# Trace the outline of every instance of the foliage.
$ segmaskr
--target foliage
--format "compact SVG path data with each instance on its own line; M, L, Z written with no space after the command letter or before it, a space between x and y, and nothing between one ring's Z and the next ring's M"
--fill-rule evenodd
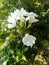
M6 64L4 65L49 65L49 8L48 10L49 6L48 0L44 1L45 0L28 0L30 1L26 0L0 0L0 6L1 4L0 9L0 64L2 65ZM28 46L23 45L21 35L17 33L15 28L13 29L8 29L7 26L7 22L8 24L7 20L8 16L10 13L11 12L13 12L16 8L20 8L19 9L23 6L27 11L32 12L34 12L38 14L38 17L37 18L39 21L35 23L32 23L32 24L28 30L29 30L29 34L34 35L36 38L37 39L35 44L34 44L32 48L30 47L26 47ZM23 31L22 33L25 34L23 32L25 32L26 34L26 31L22 28ZM20 29L21 27L19 27L20 31L22 30Z

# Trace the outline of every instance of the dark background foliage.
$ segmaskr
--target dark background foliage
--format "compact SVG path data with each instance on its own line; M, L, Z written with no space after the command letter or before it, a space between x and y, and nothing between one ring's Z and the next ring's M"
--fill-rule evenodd
M0 64L2 65L2 63L8 59L7 65L49 65L49 0L0 0ZM35 37L36 35L37 41L36 39L36 43L32 48L28 47L28 49L26 46L22 46L22 44L18 44L19 42L21 43L23 42L19 41L18 43L18 40L21 40L21 37L20 36L17 38L15 29L11 30L6 29L7 18L10 12L15 10L17 8L21 9L19 8L24 7L27 11L32 12L30 11L37 13L38 14L38 18L37 18L39 21L35 23L32 24L29 30L30 30L30 34L34 35ZM5 46L2 50L2 47L1 47L4 43L5 45Z

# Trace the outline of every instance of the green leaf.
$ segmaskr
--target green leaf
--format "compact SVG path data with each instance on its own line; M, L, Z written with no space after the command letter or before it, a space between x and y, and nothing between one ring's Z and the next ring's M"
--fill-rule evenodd
M26 57L23 55L22 56L22 60L27 61Z

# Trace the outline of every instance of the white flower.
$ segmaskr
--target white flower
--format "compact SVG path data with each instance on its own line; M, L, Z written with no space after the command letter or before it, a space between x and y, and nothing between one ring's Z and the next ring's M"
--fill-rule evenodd
M26 34L25 37L23 37L22 41L24 45L32 47L33 45L34 43L35 45L36 37L32 36L33 35Z
M33 23L38 21L40 21L35 18L31 16L28 16L26 19L26 21L29 21L29 23Z
M20 16L18 16L17 15L16 20L20 20Z
M21 11L21 15L26 16L28 16L28 12L23 8L21 8L20 13Z
M38 21L40 21L34 18L30 17L30 18L29 22L33 23Z
M21 23L22 22L26 23L24 22L29 21L29 23L37 22L38 21L35 17L39 16L35 14L37 13L32 12L28 12L23 8L19 9L21 10L17 9L13 11L15 12L11 12L10 15L10 17L9 15L7 21L9 22L8 27L9 28L13 28L16 26L16 22L17 24L19 19Z
M17 25L14 23L12 24L8 24L8 28L11 29L15 27Z
M21 10L17 9L15 11L14 9L14 13L16 16L20 15L20 11Z
M16 20L12 18L15 18L13 17L9 16L7 20L9 23L16 23Z
M27 16L38 17L38 16L36 13L32 12L31 12L27 14L29 15Z
M13 12L11 12L10 15L12 18L13 19L17 18L16 17L16 14Z
M31 12L29 14L28 12L28 17L26 17L26 21L30 21L28 22L31 23L39 21L40 20L38 20L34 17L38 17L39 16L35 14L37 13Z
M26 21L29 21L30 19L29 15L27 18L26 16Z

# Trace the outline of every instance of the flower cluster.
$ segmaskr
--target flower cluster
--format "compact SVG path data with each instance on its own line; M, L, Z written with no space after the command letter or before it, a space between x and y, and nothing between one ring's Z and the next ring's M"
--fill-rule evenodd
M38 15L36 13L32 12L28 12L23 8L19 9L21 10L17 9L13 11L15 12L11 12L10 15L10 17L9 15L7 21L9 22L8 27L8 28L12 29L12 28L16 27L17 24L16 24L18 20L22 21L26 20L24 21L29 21L29 23L37 22L38 20L34 17L38 17Z
M10 13L10 16L8 17L8 19L7 19L9 23L8 23L8 28L12 29L12 28L17 27L17 23L19 23L20 24L21 21L22 23L26 23L28 20L29 24L31 23L32 24L33 22L37 22L38 20L35 17L38 17L38 15L36 15L36 13L33 12L28 12L22 8L20 10L19 9L14 10L15 11ZM35 45L36 37L33 36L25 33L25 37L22 38L22 41L24 45L32 47L34 43ZM26 26L25 29L26 29ZM24 26L22 25L24 27ZM28 26L29 26L29 25ZM20 26L19 26L20 27ZM23 29L22 29L23 30ZM21 30L20 31L21 31ZM24 31L23 31L24 32Z

